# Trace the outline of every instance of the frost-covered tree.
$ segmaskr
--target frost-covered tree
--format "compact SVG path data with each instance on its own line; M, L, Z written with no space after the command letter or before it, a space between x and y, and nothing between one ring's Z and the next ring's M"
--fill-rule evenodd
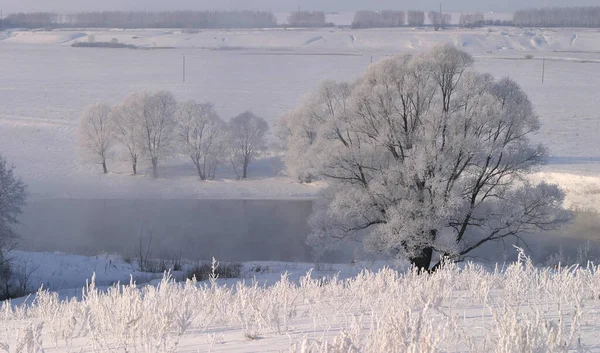
M355 13L354 19L352 25L353 28L374 28L397 27L403 26L406 21L406 13L403 11L392 11L394 10L376 11L362 10Z
M141 117L140 113L142 110L139 104L140 102L135 95L131 95L126 98L122 104L113 109L112 118L112 126L114 130L116 139L122 145L127 156L131 163L133 175L137 175L137 170L138 164L141 160L144 152L141 125Z
M247 178L247 172L250 162L262 151L266 148L266 135L269 129L268 123L262 118L255 115L254 113L247 111L231 119L229 123L229 134L228 142L230 150L232 164L239 178L243 179Z
M407 14L407 24L410 26L421 26L424 24L425 20L425 12L423 11L408 11Z
M177 111L177 102L172 93L165 91L159 91L155 93L144 93L138 96L143 103L142 126L144 144L143 145L152 165L153 178L158 178L158 167L159 159L168 154L173 138L173 132L176 125L175 115Z
M448 13L444 14L439 12L431 11L430 11L428 15L430 21L436 31L440 29L443 29L451 23L452 19L452 15Z
M212 103L199 103L191 100L179 104L177 116L178 123L177 132L183 153L190 157L197 170L199 176L201 180L214 179L217 166L218 166L225 154L226 148L227 125L218 115Z
M545 148L530 144L528 136L539 129L539 121L527 96L515 82L507 78L498 80L471 70L472 57L449 44L420 55L387 58L371 66L366 74L350 84L325 83L330 94L322 103L323 109L312 99L305 100L297 111L299 124L310 124L311 136L312 143L288 143L289 153L304 153L313 175L328 181L328 185L317 202L310 220L313 231L309 241L320 250L342 239L352 239L363 243L368 250L410 260L418 268L431 269L433 257L443 256L451 260L460 261L482 244L534 231L555 229L570 219L570 213L562 208L563 192L555 185L530 183L526 176L544 161ZM310 118L316 109L320 119Z
M350 93L349 84L338 84L332 81L323 81L316 92L305 96L301 105L282 117L277 126L277 134L287 145L287 152L284 159L289 175L295 177L301 182L311 183L314 173L313 168L313 160L311 155L306 153L315 143L319 127L328 122L335 120L335 117L345 113L346 107L345 103Z
M5 158L0 155L0 281L6 284L10 276L10 267L9 260L5 252L12 249L16 243L17 237L13 227L19 223L18 218L22 213L22 210L26 203L27 191L26 187L22 180L14 174L14 167L8 164Z
M289 14L288 20L288 26L293 27L324 27L326 24L326 16L325 12L321 11L297 11Z
M148 158L151 162L153 178L157 178L159 160L170 152L170 148L173 141L173 133L176 123L177 102L172 94L166 91L134 93L127 97L121 106L116 109L114 116L116 130L121 141L126 147L132 162L134 173L137 174L137 164L141 156Z
M546 27L589 27L596 28L600 27L600 6L587 6L583 7L560 7L520 10L514 13L513 21L514 25L519 26Z
M474 27L483 26L485 22L485 15L482 13L461 13L460 16L459 21L459 25L465 27Z
M111 116L112 112L111 106L105 103L98 103L90 106L86 108L80 121L79 129L78 133L79 137L79 144L84 156L102 165L104 174L108 174L107 161L111 153L115 140L114 136L115 131L112 126L113 120Z

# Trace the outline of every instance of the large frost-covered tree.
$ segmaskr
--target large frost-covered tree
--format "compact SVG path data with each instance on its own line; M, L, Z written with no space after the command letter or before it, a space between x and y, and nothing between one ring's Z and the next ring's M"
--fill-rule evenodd
M330 121L333 121L335 116L343 113L346 107L346 102L350 93L349 84L338 84L332 81L323 81L315 93L311 93L304 97L300 106L282 117L277 125L277 134L287 145L287 152L284 158L289 174L296 178L301 182L311 183L313 177L313 155L307 153L317 140L317 131ZM335 127L331 130L335 133Z
M387 58L371 66L364 75L352 83L325 82L317 93L309 96L281 125L288 126L288 154L304 158L287 158L287 168L327 180L328 185L316 203L310 221L313 231L309 241L322 250L342 239L361 241L368 250L408 259L418 268L430 269L439 255L458 262L483 243L521 235L526 232L555 229L570 219L570 213L562 208L564 194L557 186L544 183L534 184L528 181L527 175L544 161L544 147L532 145L527 136L539 129L539 121L527 96L515 82L507 78L495 80L492 76L471 71L472 56L446 44L423 54Z
M250 162L261 152L266 148L266 141L265 137L269 129L268 123L262 118L255 115L254 113L247 111L231 119L229 123L229 144L232 164L239 178L247 179L247 172Z
M114 144L114 130L112 126L113 120L111 117L112 109L109 104L99 103L87 107L82 116L79 127L79 141L80 147L85 156L92 160L97 162L102 165L104 174L108 174L107 161Z
M212 103L198 103L191 100L179 104L178 113L178 126L177 131L183 153L190 157L197 170L199 176L201 180L214 179L216 169L225 154L227 130L225 122L220 119Z

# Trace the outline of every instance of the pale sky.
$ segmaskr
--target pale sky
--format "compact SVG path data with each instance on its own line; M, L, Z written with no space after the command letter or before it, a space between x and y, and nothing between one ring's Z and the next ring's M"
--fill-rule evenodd
M277 12L288 12L299 8L307 10L321 10L330 12L339 11L353 11L363 9L381 10L386 9L407 9L430 10L438 9L441 2L444 11L455 12L483 11L512 12L519 9L535 7L560 6L600 5L600 0L0 0L0 8L6 13L22 11L38 11L71 12L87 10L149 10L226 10L239 9L262 10Z

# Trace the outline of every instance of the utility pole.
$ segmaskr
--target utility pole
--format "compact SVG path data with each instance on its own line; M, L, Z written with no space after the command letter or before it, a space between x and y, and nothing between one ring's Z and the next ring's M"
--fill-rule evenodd
M542 84L544 83L545 77L545 58L543 58L542 76Z
M184 54L183 56L182 68L183 78L183 83L187 82L186 81L186 58Z

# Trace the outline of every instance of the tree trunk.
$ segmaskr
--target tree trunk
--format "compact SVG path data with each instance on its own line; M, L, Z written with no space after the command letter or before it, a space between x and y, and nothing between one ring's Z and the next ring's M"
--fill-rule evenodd
M104 174L107 174L108 173L107 164L106 166L106 162L105 159L102 163L103 169Z
M244 163L243 168L243 170L242 179L246 179L247 177L247 173L248 163Z
M195 167L196 165L198 175L201 180L204 181L206 180L206 177L202 170L201 166L200 165L199 161L194 161Z
M152 158L152 162L153 178L156 179L158 178L158 170L157 172L158 164L158 158L154 157L156 158Z
M427 247L422 249L418 255L409 259L412 264L421 272L429 272L432 258L433 256L433 247Z
M134 162L132 164L133 175L137 175L137 164L138 163Z

